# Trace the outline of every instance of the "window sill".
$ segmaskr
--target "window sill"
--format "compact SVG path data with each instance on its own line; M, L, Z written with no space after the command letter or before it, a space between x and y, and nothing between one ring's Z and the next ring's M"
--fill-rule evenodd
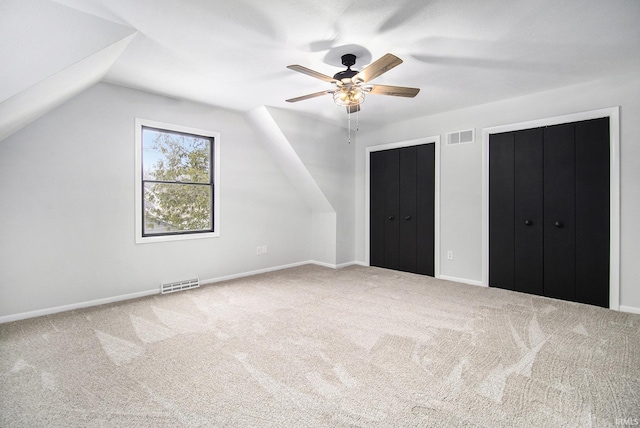
M220 232L208 232L204 233L183 234L175 235L149 236L143 237L137 236L135 240L135 244L142 244L163 242L178 241L200 239L212 238L216 238L220 236Z

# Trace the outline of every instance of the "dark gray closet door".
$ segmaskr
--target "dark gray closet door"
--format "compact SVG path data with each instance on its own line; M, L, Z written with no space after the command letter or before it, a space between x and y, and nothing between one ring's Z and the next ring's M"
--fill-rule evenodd
M518 291L609 307L610 178L609 161L609 119L598 119L534 129L491 135L489 153L489 285Z
M370 159L370 265L393 269L400 269L400 187L400 148L391 150L372 152Z
M387 220L385 216L385 195L384 186L385 152L371 152L370 157L370 265L383 267L385 265L384 248L384 233Z
M610 160L609 118L602 118L577 123L575 131L576 191L575 195L576 217L576 301L605 307L609 307L610 245Z
M543 147L542 143L543 135L542 128L514 132L514 268L514 290L522 292L537 294L543 294L543 259L544 255L543 226Z
M416 157L418 166L416 174L416 209L417 215L415 220L417 241L416 246L416 255L417 259L415 272L424 275L434 276L435 272L434 266L435 256L435 144L427 144L418 146L417 147Z
M370 159L370 265L394 269L400 269L400 241L399 237L400 225L399 213L400 209L400 149L372 152Z
M544 129L544 267L544 295L565 300L575 300L575 245L576 233L575 210L575 142L574 135L575 125L571 123L548 127Z
M490 286L514 290L515 263L514 254L515 227L514 219L515 199L514 180L514 155L514 146L515 132L495 134L490 136L489 160L489 280Z
M422 145L370 153L370 265L434 276L434 209L435 177L434 173L435 151L433 144Z
M417 195L417 158L416 160L417 148L415 146L404 148L400 150L400 179L398 191L400 197L399 240L399 270L410 272L415 272L417 265L417 217L416 213Z

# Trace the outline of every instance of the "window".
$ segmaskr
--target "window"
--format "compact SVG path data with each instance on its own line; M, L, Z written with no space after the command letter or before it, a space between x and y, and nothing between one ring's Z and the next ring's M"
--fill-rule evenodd
M136 123L136 242L140 243L219 236L219 190L216 185L219 181L219 133L138 119Z

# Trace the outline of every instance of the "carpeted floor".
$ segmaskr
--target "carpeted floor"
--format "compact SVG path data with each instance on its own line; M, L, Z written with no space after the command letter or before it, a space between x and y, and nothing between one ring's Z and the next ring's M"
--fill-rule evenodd
M467 285L383 269L355 266L336 270L311 265L205 286L191 291L156 296L0 325L0 427L339 427L581 427L620 426L640 419L640 316L507 291Z

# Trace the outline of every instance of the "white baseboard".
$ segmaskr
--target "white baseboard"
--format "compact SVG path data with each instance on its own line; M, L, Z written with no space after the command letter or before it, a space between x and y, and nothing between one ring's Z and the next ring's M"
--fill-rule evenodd
M160 287L154 289L145 291L116 296L72 304L15 314L10 315L0 316L0 324L10 322L73 310L144 297L156 294L160 294ZM270 272L291 268L309 264L313 264L333 269L339 269L350 266L356 265L368 267L367 263L356 261L349 262L336 265L317 261L310 260L290 264L277 266L214 278L199 281L202 285L215 283ZM440 274L439 279L446 280L479 286L484 286L481 281L453 277ZM640 314L640 308L620 305L619 310L626 313Z
M352 261L352 262L341 264L343 265L338 265L339 268L344 267L355 265L359 266L368 267L369 267L369 264L359 261Z
M458 278L444 275L440 275L439 279L447 280L457 282L464 283L472 285L487 287L480 281L470 280L462 278ZM636 314L640 314L640 308L633 307L620 305L618 311Z
M151 290L116 296L100 299L55 307L4 316L0 316L0 324L30 318L54 314L56 313L95 306L143 297L161 293L159 286L158 288Z
M304 261L285 265L281 265L257 270L245 272L219 277L208 279L201 280L200 282L202 285L209 284L231 280L260 274L296 267L308 264L312 264L316 262L310 261Z
M481 286L486 287L486 286L482 284L482 281L472 280L467 279L448 276L444 275L441 275L437 278L444 280L468 284L470 285Z
M347 262L339 264L331 264L322 262L314 261L310 261L309 263L315 264L321 266L330 268L335 269L340 269L351 266L356 265L367 266L367 265L360 262L355 261Z
M313 264L324 267L333 269L337 269L338 266L336 264L332 264L324 262L316 261L310 261L307 263Z
M332 269L339 269L353 265L359 265L366 266L364 263L354 261L340 264L333 264L311 260L272 267L236 274L204 280L199 281L202 284L210 284L254 275L276 271L300 266L310 264L316 265Z
M640 308L633 307L620 305L619 307L619 311L624 312L636 314L640 314Z
M4 316L0 316L0 324L15 321L58 313L78 309L96 306L148 296L161 293L159 285L157 288L150 290L100 299L43 309ZM315 264L335 269L341 267L347 266L353 263L348 263L340 265L332 265L311 260L284 265L276 266L258 270L251 271L214 278L199 281L202 285L214 283L280 270L308 264Z

